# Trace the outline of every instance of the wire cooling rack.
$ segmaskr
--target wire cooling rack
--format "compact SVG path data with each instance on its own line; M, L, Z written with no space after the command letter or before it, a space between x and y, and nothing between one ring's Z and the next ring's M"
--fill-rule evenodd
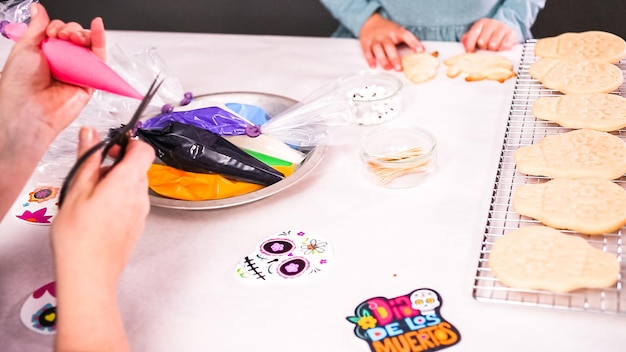
M530 77L528 70L531 64L536 61L534 54L535 40L529 40L524 45L508 119L483 240L472 294L476 300L483 302L492 302L516 305L619 315L626 315L626 292L622 292L626 275L626 264L623 260L622 253L626 248L622 243L626 238L626 226L615 232L599 236L588 236L569 231L563 231L573 235L583 237L594 247L615 255L621 264L620 274L615 285L604 289L580 289L566 293L555 293L537 290L514 289L501 284L491 271L488 264L490 250L495 240L508 232L527 225L541 223L531 218L522 216L512 210L511 201L513 193L518 185L525 184L546 182L548 178L527 176L516 171L513 154L519 147L533 144L546 136L571 131L553 123L537 119L532 115L532 106L537 97L550 96L560 96L560 92L544 88L540 82ZM626 97L626 83L613 93ZM612 133L626 140L626 128ZM626 58L617 65L626 75ZM626 176L614 181L625 188Z

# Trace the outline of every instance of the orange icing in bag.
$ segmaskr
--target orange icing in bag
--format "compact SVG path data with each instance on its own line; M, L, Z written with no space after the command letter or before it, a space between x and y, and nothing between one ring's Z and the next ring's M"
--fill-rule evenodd
M241 181L232 180L218 174L208 174L188 172L184 171L165 165L157 164L153 164L148 171L148 180L150 189L154 192L162 196L175 199L195 201L218 199L226 198L245 194L256 191L264 187L260 185ZM291 175L295 170L295 164L287 166L271 166L286 176Z

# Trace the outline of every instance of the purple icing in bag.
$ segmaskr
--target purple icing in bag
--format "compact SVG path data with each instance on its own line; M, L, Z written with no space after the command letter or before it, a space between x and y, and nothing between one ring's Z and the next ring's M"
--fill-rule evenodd
M142 128L162 128L166 126L171 122L177 122L192 125L222 136L242 135L246 135L246 127L253 125L241 117L217 106L208 107L186 111L175 111L162 114L147 120L142 124Z

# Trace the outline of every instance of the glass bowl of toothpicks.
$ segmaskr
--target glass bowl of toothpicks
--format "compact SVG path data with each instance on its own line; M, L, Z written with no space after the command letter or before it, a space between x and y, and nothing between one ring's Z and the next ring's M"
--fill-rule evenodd
M360 150L361 158L364 163L364 171L366 178L378 185L390 188L407 188L419 185L435 169L437 149L437 143L435 137L428 131L417 126L397 125L395 126L383 126L374 128L363 137Z

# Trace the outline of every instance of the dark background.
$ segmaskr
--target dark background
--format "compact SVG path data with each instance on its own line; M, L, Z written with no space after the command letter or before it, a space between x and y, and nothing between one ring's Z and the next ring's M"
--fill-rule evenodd
M59 18L65 21L76 21L88 28L91 18L98 16L103 17L107 29L189 32L317 36L329 36L336 27L337 23L318 0L177 0L154 0L150 1L128 0L110 0L102 1L80 0L39 0L47 8L51 18ZM540 12L532 31L535 37L554 36L568 31L577 32L589 30L601 30L611 32L626 39L626 0L547 0L546 7Z

